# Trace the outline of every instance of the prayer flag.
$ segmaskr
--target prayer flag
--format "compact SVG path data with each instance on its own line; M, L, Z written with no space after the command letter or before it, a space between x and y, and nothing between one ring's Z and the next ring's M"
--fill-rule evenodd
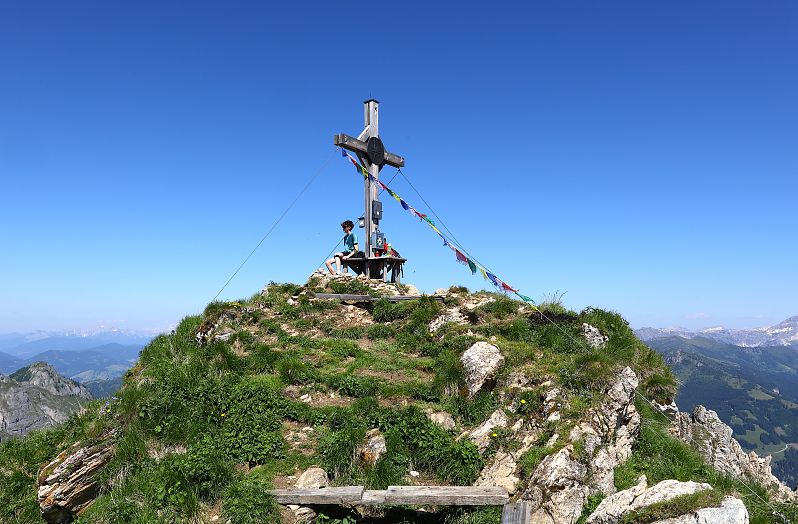
M486 273L488 278L492 283L498 287L500 287L500 285L497 281L497 277L491 273L489 272Z
M404 200L400 199L400 204L405 211L409 210L409 206L408 205Z
M487 280L488 278L486 271L482 268L480 267L478 268L480 272L483 277L483 278Z
M517 291L504 282L502 280L501 285L502 289L506 291L510 291L516 293Z
M464 263L462 264L468 265L468 260L463 253L456 249L455 250L456 258L459 263Z
M467 261L470 271L471 269L472 274L476 274L477 270L476 264L471 260L469 258Z
M516 295L524 301L530 303L534 303L534 300L531 298L520 293L516 292Z

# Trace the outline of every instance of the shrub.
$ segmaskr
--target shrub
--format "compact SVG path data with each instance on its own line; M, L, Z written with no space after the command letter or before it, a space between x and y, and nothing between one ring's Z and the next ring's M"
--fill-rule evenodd
M280 522L280 510L273 497L268 494L267 490L271 488L269 483L255 475L249 475L237 478L225 488L222 499L222 512L225 518L229 519L232 524L258 524L266 522Z
M390 326L383 324L374 324L369 326L367 330L367 337L372 340L382 339L386 339L391 337L395 335L395 330Z

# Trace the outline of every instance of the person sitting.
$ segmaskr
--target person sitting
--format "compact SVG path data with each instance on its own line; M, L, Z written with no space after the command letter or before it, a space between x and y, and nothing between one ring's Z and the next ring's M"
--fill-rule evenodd
M358 253L358 242L356 234L352 232L354 225L351 220L347 220L341 223L341 226L344 232L343 245L343 251L337 253L325 262L327 268L332 275L342 272L341 271L342 260L348 260ZM334 271L333 267L333 262L337 268Z

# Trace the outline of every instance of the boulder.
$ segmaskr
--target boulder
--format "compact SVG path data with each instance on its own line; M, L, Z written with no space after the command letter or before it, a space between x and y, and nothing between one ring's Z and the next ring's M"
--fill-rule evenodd
M295 483L295 487L300 488L323 488L329 486L329 479L325 470L319 467L311 467L301 474Z
M61 523L70 522L91 504L99 492L98 478L101 470L112 458L114 446L113 434L109 431L95 444L82 447L80 442L61 452L56 458L41 469L38 475L38 491L37 496L43 520L50 523Z
M504 358L499 350L498 346L482 341L478 341L465 351L461 357L461 361L465 370L465 378L469 396L472 396L479 391L488 380L494 377L496 372L504 362Z
M688 514L673 518L665 519L656 521L651 524L749 524L749 516L746 508L744 504L740 499L733 497L726 497L722 502L721 506L716 508L704 508Z
M453 430L456 426L455 422L451 414L441 411L443 412L431 412L427 413L427 417L434 423L442 428L446 430Z
M688 495L712 489L708 483L682 482L675 480L665 480L650 488L646 488L646 479L643 475L636 486L614 494L604 499L586 521L587 524L614 524L620 521L626 514L658 503L667 501L683 495Z
M366 442L360 450L359 453L360 459L363 464L370 466L374 466L379 459L387 452L387 448L385 439L378 429L371 429L366 435Z
M583 335L584 335L589 345L594 348L601 348L605 346L608 340L608 336L602 334L599 329L587 323L582 323Z

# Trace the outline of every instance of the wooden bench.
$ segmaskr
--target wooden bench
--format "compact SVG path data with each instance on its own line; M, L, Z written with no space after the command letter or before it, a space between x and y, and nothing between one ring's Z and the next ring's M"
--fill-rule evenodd
M527 502L510 503L507 491L500 487L462 486L390 486L385 490L366 490L364 486L345 486L321 488L296 488L276 489L269 491L279 504L314 505L370 506L381 505L482 506L488 505L503 506L501 524L526 524L531 522L531 504Z
M352 258L341 261L343 267L351 268L358 275L365 273L371 278L380 278L387 281L390 272L390 283L400 283L403 270L403 265L407 260L401 257L385 256L387 257Z

